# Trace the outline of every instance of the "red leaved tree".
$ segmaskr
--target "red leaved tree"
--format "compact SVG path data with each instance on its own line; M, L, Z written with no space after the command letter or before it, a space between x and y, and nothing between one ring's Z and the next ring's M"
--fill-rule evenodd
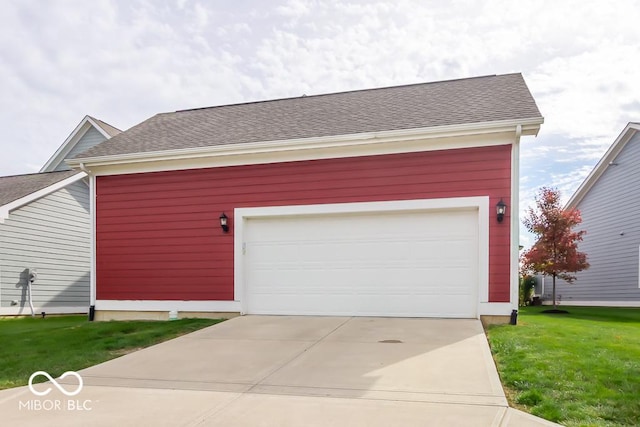
M581 215L577 209L563 210L560 204L560 195L559 190L543 187L535 197L537 209L529 208L526 217L523 222L528 231L537 236L537 241L531 248L522 254L521 261L523 270L553 276L553 307L556 308L556 276L570 283L576 279L574 273L589 268L585 253L579 252L577 246L578 242L583 240L584 231L573 231L574 227L582 222Z

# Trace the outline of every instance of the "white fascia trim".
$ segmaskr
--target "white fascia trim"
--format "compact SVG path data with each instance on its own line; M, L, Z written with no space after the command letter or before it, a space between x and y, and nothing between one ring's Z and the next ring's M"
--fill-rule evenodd
M399 212L468 209L477 209L478 213L478 299L480 304L488 302L489 266L489 196L484 196L470 197L372 202L366 202L306 205L239 208L234 209L234 221L232 225L234 234L234 297L241 305L241 314L246 313L246 293L244 257L244 224L247 219L294 216L333 214Z
M240 310L240 301L204 301L162 300L95 300L95 310L132 311L174 311L182 312L186 311L209 312L233 312L238 313Z
M522 133L520 126L516 126L515 141L512 145L511 162L511 193L510 236L510 301L512 310L517 310L519 302L519 229L520 222L519 215L519 186L520 160L519 155L520 141Z
M479 316L490 315L505 316L509 316L513 308L512 303L507 303L485 302L479 304Z
M90 218L90 305L94 306L96 301L96 222L96 209L95 184L96 180L94 175L89 175L89 196L90 212L89 210ZM85 169L86 173L91 172Z
M97 131L103 135L106 139L110 139L112 136L97 122L91 116L87 116L88 120L88 122L92 124Z
M224 167L245 165L268 164L342 158L354 158L368 156L445 150L504 145L509 145L513 143L513 129L509 132L446 138L429 140L423 139L400 141L375 142L357 145L347 145L325 148L294 149L283 151L276 151L259 153L212 155L204 157L153 161L97 166L91 166L92 173L97 176L139 173Z
M73 183L82 179L87 176L83 171L76 174L35 192L29 194L21 198L8 203L0 207L0 223L3 223L5 219L7 219L11 211L65 187Z
M40 172L52 172L64 159L91 127L92 126L107 139L111 139L105 130L100 127L90 116L85 116L81 121L66 139L54 154L45 164L41 169Z
M41 306L43 307L34 306L35 316L40 316L43 311L47 314L88 314L88 306L53 307ZM18 306L8 307L0 307L0 315L15 316L31 316L31 308L27 305L22 307Z
M626 145L629 140L634 136L636 132L640 131L640 123L628 123L624 129L590 173L574 193L566 204L565 209L572 209L577 207L584 197L607 169L610 162L614 161L618 155Z
M412 129L361 133L357 134L256 142L161 151L71 159L66 162L71 166L77 168L81 162L90 167L136 163L169 161L210 157L270 153L295 150L323 149L350 146L377 144L393 141L395 142L439 138L444 138L506 132L513 132L517 124L521 126L524 134L537 134L543 119L537 118L517 121L512 120Z

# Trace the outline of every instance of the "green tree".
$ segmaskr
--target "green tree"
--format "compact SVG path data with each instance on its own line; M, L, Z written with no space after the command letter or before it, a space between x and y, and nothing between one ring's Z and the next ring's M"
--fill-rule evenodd
M573 228L582 222L581 215L577 209L565 210L560 206L560 192L556 189L543 187L536 196L536 210L530 207L523 222L528 231L536 235L537 239L535 244L521 255L521 263L524 270L552 276L553 280L553 307L556 308L556 276L571 284L575 279L574 273L585 269L589 267L586 254L578 251L578 242L582 241L586 230L574 231Z

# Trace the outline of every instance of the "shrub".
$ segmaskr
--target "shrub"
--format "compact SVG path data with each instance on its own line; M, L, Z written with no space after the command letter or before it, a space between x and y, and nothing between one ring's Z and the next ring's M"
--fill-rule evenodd
M529 305L532 299L533 292L536 284L536 278L532 276L528 275L520 276L519 291L519 305L522 306Z

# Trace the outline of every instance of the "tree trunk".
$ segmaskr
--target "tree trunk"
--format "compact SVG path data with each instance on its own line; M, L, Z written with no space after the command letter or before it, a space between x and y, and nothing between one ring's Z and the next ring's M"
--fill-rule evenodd
M552 284L553 284L552 289L553 307L554 311L557 307L556 304L556 274L554 274L552 275L553 279Z

